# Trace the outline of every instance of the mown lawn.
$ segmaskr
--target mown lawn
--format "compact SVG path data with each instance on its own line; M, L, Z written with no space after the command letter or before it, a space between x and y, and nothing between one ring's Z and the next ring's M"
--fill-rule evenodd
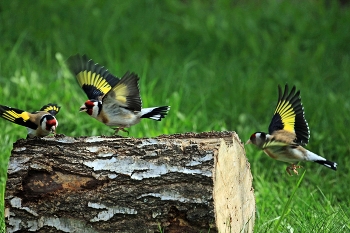
M158 122L147 120L130 128L130 137L147 137L175 133L230 130L236 131L244 143L254 131L267 131L277 101L277 85L296 85L300 90L311 133L308 149L339 164L336 172L314 163L301 163L306 172L288 207L287 202L301 176L287 176L284 163L272 160L252 146L246 146L247 157L251 164L257 206L255 232L268 232L274 229L279 232L350 232L349 211L350 197L349 176L350 132L347 127L350 123L350 32L349 28L350 10L349 6L338 6L335 1L231 1L177 1L173 0L123 1L106 0L48 1L18 1L2 0L0 4L0 104L33 111L50 102L57 102L62 108L58 116L59 123L58 132L71 136L112 135L114 131L86 115L78 112L80 106L87 98L67 69L64 62L71 54L79 53L86 54L109 69L114 75L121 76L128 70L139 73L143 106L171 105L172 109L164 121ZM1 195L0 206L2 210L7 165L13 142L26 136L25 128L0 119L1 170ZM276 225L286 205L286 214L280 224Z

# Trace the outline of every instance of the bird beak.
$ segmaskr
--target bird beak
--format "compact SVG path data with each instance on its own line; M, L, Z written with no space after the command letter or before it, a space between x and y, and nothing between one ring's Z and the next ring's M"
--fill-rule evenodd
M81 106L79 111L82 112L86 112L87 110L86 106L84 105Z
M250 144L252 144L251 140L249 139L245 144L245 145Z
M56 128L55 126L52 126L50 130L51 133L56 134L56 130L55 132Z

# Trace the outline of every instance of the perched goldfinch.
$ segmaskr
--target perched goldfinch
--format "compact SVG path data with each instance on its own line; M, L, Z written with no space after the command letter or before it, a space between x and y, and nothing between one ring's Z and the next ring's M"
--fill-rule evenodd
M170 108L169 106L156 107L150 108L142 108L142 103L138 83L139 78L136 74L128 72L120 79L109 73L107 69L91 60L85 55L82 56L78 54L68 58L67 63L71 71L76 77L79 84L86 94L89 100L86 101L80 108L80 112L85 112L94 118L108 126L115 128L115 134L120 130L127 132L125 129L140 122L141 118L147 118L159 121L166 116Z
M49 135L50 133L54 133L58 125L58 122L55 116L59 111L60 107L55 104L47 104L38 111L31 113L18 109L6 106L0 105L0 117L1 117L16 124L21 125L27 127L28 131L27 138L39 137L43 137Z
M312 161L323 165L334 170L337 170L337 163L328 160L302 147L308 143L310 134L308 124L304 116L304 109L301 102L300 91L296 91L295 85L289 94L288 89L288 85L286 85L283 95L280 85L279 87L279 97L274 115L269 126L269 134L262 132L255 132L245 144L253 144L264 151L269 156L274 159L286 162L293 163L301 161ZM291 170L298 175L297 168L301 167L293 164L287 168L287 172L291 175Z

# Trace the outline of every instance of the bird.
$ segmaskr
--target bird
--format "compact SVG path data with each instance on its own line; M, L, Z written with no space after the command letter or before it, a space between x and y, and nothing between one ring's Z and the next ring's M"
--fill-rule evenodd
M116 135L119 130L126 132L129 132L125 129L140 122L142 118L147 118L158 121L161 121L168 113L170 106L166 106L146 108L142 108L142 102L138 83L139 79L138 75L132 72L127 71L121 78L119 78L110 73L105 67L97 63L96 63L85 55L75 54L77 55L70 56L67 60L68 67L75 76L80 86L88 97L88 99L79 109L80 112L85 112L92 117L110 127L114 128Z
M52 133L56 133L56 129L58 125L58 122L55 116L60 110L61 106L60 108L57 104L48 103L50 104L45 105L38 111L32 113L3 105L0 105L0 117L19 125L27 127L28 132L27 137L28 138L40 137L44 137Z
M304 108L301 101L300 90L296 91L296 87L294 85L289 93L289 88L287 83L285 86L284 92L282 94L282 88L278 85L279 95L277 105L268 130L268 133L262 132L256 132L252 134L246 144L253 144L266 153L270 157L276 160L292 163L286 170L290 176L292 171L296 174L298 174L297 169L302 167L294 163L304 161L312 161L323 165L333 170L337 170L337 163L328 160L304 148L305 145L309 142L310 132L308 124L305 118Z

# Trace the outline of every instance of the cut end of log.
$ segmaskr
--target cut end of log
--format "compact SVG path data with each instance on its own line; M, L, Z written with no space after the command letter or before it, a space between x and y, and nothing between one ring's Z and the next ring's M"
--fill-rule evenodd
M218 232L253 232L255 213L255 202L254 191L252 185L252 176L250 170L250 165L245 156L244 148L242 144L238 143L232 143L232 145L228 145L223 139L221 142L218 154L215 158L214 163L214 191L213 195L214 201L216 224ZM239 142L240 140L236 134L233 134L233 142Z
M22 140L17 141L14 145L10 159L5 201L7 217L6 223L8 232L22 232L26 231L45 232L90 232L160 232L160 230L171 233L184 232L252 232L254 223L255 202L252 185L252 177L243 146L235 132L208 132L199 134L193 133L166 135L153 138L94 137L86 137L74 138L61 135L46 138Z

